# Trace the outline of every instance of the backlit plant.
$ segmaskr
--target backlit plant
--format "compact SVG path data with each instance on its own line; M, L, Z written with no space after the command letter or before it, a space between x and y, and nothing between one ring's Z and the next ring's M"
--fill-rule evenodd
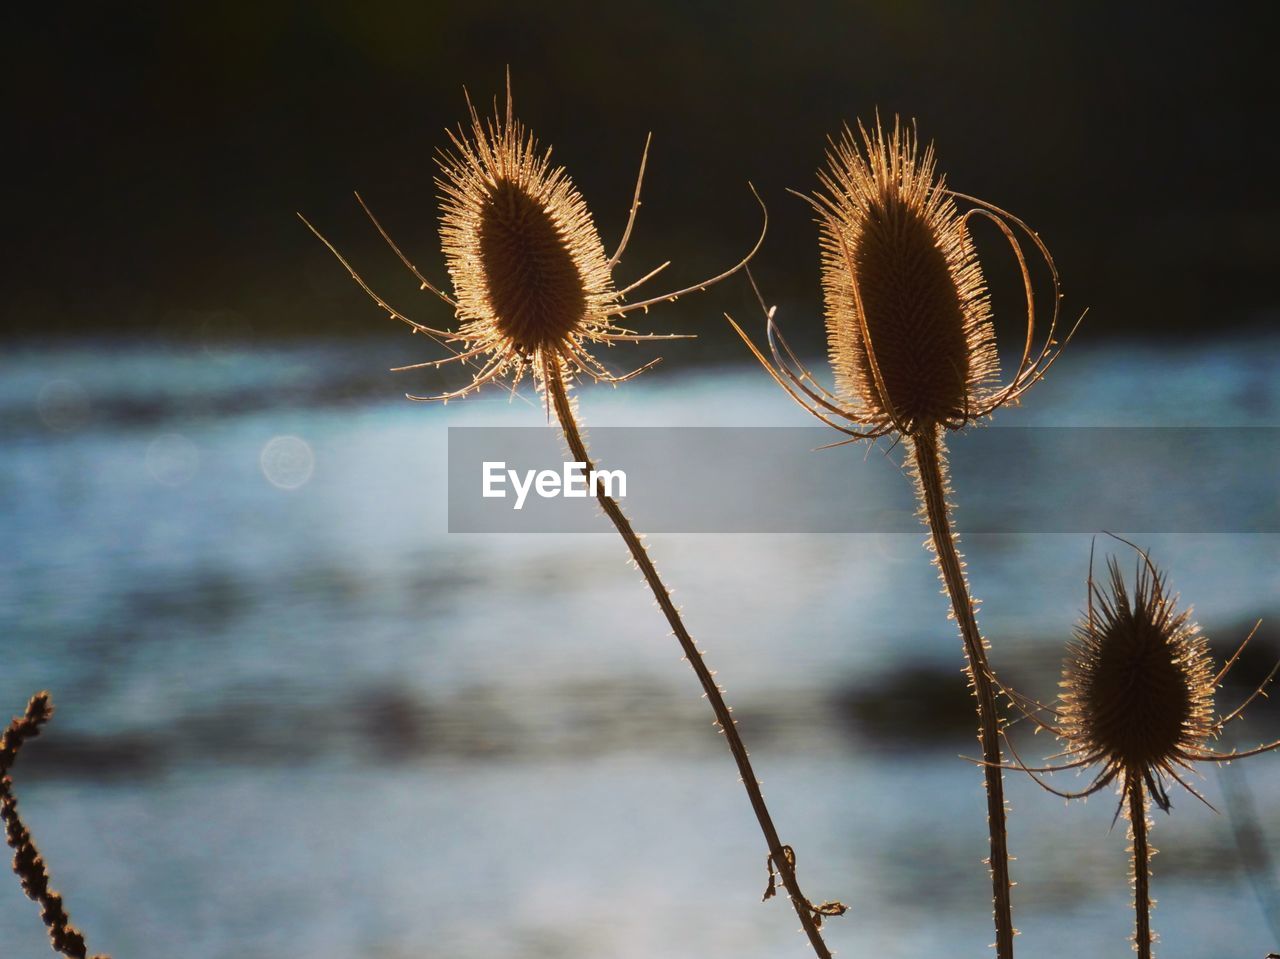
M960 630L979 719L979 736L985 757L993 907L998 957L1008 959L1013 955L1013 926L996 694L950 515L944 432L961 430L1018 399L1045 374L1059 354L1054 348L1059 296L1057 271L1046 245L1020 219L990 204L949 190L936 170L932 146L921 150L915 131L896 122L888 134L877 121L873 131L860 127L861 141L848 128L828 153L828 169L819 173L820 191L808 198L818 218L829 354L836 390L824 389L787 344L775 324L773 311L766 308L770 361L730 317L731 324L772 377L808 412L854 441L889 436L906 443L932 548ZM1000 386L990 304L980 263L968 229L976 216L993 222L1009 243L1020 268L1026 297L1026 338L1018 367L1008 382ZM1053 315L1042 345L1036 349L1036 297L1019 233L1030 239L1053 278ZM965 213L957 209L957 199L970 203Z
M441 240L454 290L452 297L426 279L373 219L376 227L421 284L455 311L459 321L456 330L444 330L411 320L376 294L328 241L313 229L366 292L394 318L457 349L454 356L401 368L437 367L456 362L475 362L481 367L469 383L456 391L415 399L449 401L505 377L512 390L528 371L560 424L574 461L594 470L567 390L577 376L620 384L653 364L620 376L612 375L589 351L590 346L659 338L617 326L620 317L710 286L741 270L763 243L764 230L747 256L726 272L685 289L630 303L624 298L667 264L621 289L612 277L628 242L639 205L643 159L627 224L617 250L608 257L586 204L562 168L551 166L550 156L514 116L509 80L505 114L486 121L470 106L470 127L450 134L453 150L440 153L437 183L442 193ZM724 733L768 846L770 870L777 870L818 957L830 956L819 929L824 917L844 912L841 903L812 904L803 896L794 873L794 853L779 838L734 720L715 678L688 631L645 546L614 498L597 486L596 499L621 536L690 663Z
M1251 632L1221 668L1215 669L1206 636L1191 618L1191 607L1178 608L1178 596L1168 594L1165 578L1142 549L1133 546L1139 557L1131 593L1115 558L1109 558L1107 583L1096 583L1090 558L1086 611L1066 652L1059 706L1053 708L1009 690L1010 696L1029 721L1059 738L1064 745L1063 764L1038 767L1025 766L1010 743L1016 762L1011 766L1029 773L1045 790L1066 799L1085 798L1117 783L1121 798L1115 815L1125 812L1130 824L1135 916L1134 946L1141 959L1149 959L1154 938L1150 925L1149 860L1154 851L1148 844L1148 802L1167 812L1171 809L1168 785L1174 782L1208 805L1201 793L1183 777L1199 762L1225 763L1280 748L1280 740L1248 750L1217 751L1211 744L1265 689L1276 674L1279 664L1241 705L1225 715L1215 717L1214 695L1258 628ZM1092 767L1099 769L1091 783L1080 791L1063 791L1044 781L1039 774Z

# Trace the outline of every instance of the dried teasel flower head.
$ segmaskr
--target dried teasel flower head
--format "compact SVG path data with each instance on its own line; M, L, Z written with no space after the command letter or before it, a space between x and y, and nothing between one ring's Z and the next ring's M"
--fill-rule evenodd
M1178 610L1178 597L1168 595L1165 579L1144 550L1116 536L1139 555L1131 594L1116 559L1108 559L1108 585L1095 584L1090 554L1087 610L1067 651L1060 706L1056 710L1006 689L1011 700L1034 725L1054 733L1065 745L1063 764L1034 768L1023 763L1012 741L1005 737L1016 762L1010 766L1028 773L1046 790L1065 799L1084 798L1117 781L1120 798L1114 818L1127 813L1131 846L1135 923L1133 946L1141 959L1150 959L1155 938L1151 926L1149 819L1147 813L1151 800L1166 813L1172 808L1166 780L1173 780L1207 805L1211 805L1179 772L1192 770L1194 762L1227 762L1280 748L1280 740L1246 750L1218 751L1209 744L1261 694L1280 669L1280 663L1239 707L1221 718L1214 717L1214 693L1257 630L1257 626L1216 674L1206 639L1190 617L1190 608ZM1076 792L1061 792L1036 774L1097 765L1099 770L1089 786ZM1046 714L1057 719L1056 724L1040 717Z
M1165 579L1145 557L1140 558L1131 595L1116 558L1107 559L1108 586L1104 588L1090 581L1088 612L1077 626L1075 639L1069 644L1063 671L1060 722L1066 741L1078 755L1116 771L1149 779L1152 797L1167 807L1164 790L1155 786L1163 775L1175 775L1175 768L1203 748L1214 735L1214 670L1207 640L1191 616L1190 608L1177 609L1178 597L1167 595Z
M921 149L915 128L896 120L887 133L878 118L873 130L859 124L857 136L848 127L828 149L828 168L819 173L820 190L806 199L817 213L821 239L822 279L830 359L835 377L835 391L824 390L786 344L766 307L772 363L734 326L775 379L813 415L854 438L933 433L939 426L958 430L1016 400L1044 374L1060 352L1054 349L1060 296L1056 265L1042 240L1018 218L985 202L948 190L938 170L932 145ZM1021 270L1027 306L1027 338L1017 371L1001 386L989 296L969 226L975 216L991 221L1009 243ZM1035 350L1036 298L1023 241L1029 241L1048 267L1053 283L1053 316L1043 345ZM956 200L969 205L962 213Z
M505 117L482 121L472 105L470 131L449 132L455 152L440 152L441 228L442 246L458 302L461 334L480 349L517 359L541 350L578 350L586 339L609 332L609 310L616 298L608 258L587 206L561 167L551 167L550 156L513 116L509 99Z
M862 404L870 422L900 422L909 430L940 424L961 424L970 417L971 399L988 386L998 373L991 314L982 271L964 221L936 171L933 147L920 150L915 131L896 122L889 136L877 123L874 134L861 127L862 150L848 129L829 151L829 169L818 175L823 188L816 197L821 235L822 281L831 362L840 394Z
M1086 790L1064 794L1037 778L1041 785L1063 798L1083 798L1118 780L1122 790L1141 783L1158 806L1167 812L1171 805L1166 783L1169 778L1203 799L1180 775L1196 762L1224 762L1280 748L1280 741L1241 751L1219 752L1210 743L1264 691L1280 669L1280 663L1242 704L1225 716L1215 717L1214 694L1258 628L1251 632L1230 659L1216 672L1206 637L1191 619L1191 607L1178 609L1179 597L1168 593L1166 580L1145 551L1122 539L1139 554L1131 592L1115 558L1108 558L1108 582L1103 586L1093 580L1091 557L1086 610L1069 645L1062 678L1060 704L1053 710L1013 692L1012 698L1034 724L1055 734L1066 746L1064 765L1031 769L1018 761L1017 767L1032 774L1098 765L1098 773ZM1041 711L1057 717L1056 725L1040 718Z
M874 135L861 128L865 150L859 150L849 131L828 151L829 171L817 174L824 190L817 195L822 245L822 284L832 365L841 394L863 404L869 419L915 427L968 420L971 397L991 383L999 371L989 303L977 255L953 200L934 171L933 147L920 152L914 131L896 122L889 137L878 124Z
M454 355L444 359L397 368L403 370L436 367L455 362L474 364L478 371L463 389L413 400L447 400L467 395L492 381L508 378L513 388L529 368L541 386L550 364L567 376L582 374L598 381L619 383L652 366L653 362L624 375L613 375L590 351L591 345L679 337L637 333L616 323L623 315L703 289L742 270L763 242L765 224L755 245L742 261L721 274L675 292L629 303L625 297L670 264L664 263L628 286L618 288L612 275L627 245L637 213L648 148L646 142L629 217L617 251L608 257L589 209L563 167L552 165L551 155L515 117L509 75L505 109L484 120L468 98L469 122L448 133L452 147L438 153L437 185L441 193L441 241L453 287L452 296L426 279L399 249L360 199L361 204L383 237L421 285L451 307L459 321L456 330L437 329L411 320L376 294L329 242L307 223L380 307L415 330L444 343Z

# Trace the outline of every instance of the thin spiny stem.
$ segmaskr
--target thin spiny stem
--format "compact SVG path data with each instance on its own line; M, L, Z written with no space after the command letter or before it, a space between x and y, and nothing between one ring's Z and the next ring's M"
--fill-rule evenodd
M50 887L50 879L46 864L19 814L17 800L12 791L13 782L8 773L24 742L39 735L41 728L51 717L53 709L48 692L40 692L31 698L23 716L14 718L0 740L0 818L3 822L7 842L15 853L12 865L26 895L41 907L41 915L48 932L52 949L71 959L86 959L87 949L83 935L70 921L60 894ZM104 955L93 959L108 959Z
M1012 959L1015 930L1012 921L1006 815L1003 791L1002 760L995 686L988 666L985 644L978 629L972 598L965 578L947 503L940 428L935 427L911 436L919 487L936 557L963 640L969 674L977 705L987 798L990 839L990 866L998 959Z
M667 620L712 707L718 724L726 738L768 847L770 860L779 873L816 955L822 959L830 959L831 954L819 930L821 919L820 908L828 908L828 914L843 912L843 906L834 903L815 908L800 889L792 863L794 853L781 842L765 802L735 721L714 676L694 642L643 544L617 502L597 485L596 496L600 505L622 537ZM594 468L568 397L558 359L547 355L544 359L545 383L572 456L588 472Z
M1147 838L1147 814L1141 775L1126 775L1126 786L1128 794L1130 824L1133 844L1132 849L1134 881L1135 935L1135 948L1140 959L1152 959L1152 937L1150 924L1149 864L1150 854Z

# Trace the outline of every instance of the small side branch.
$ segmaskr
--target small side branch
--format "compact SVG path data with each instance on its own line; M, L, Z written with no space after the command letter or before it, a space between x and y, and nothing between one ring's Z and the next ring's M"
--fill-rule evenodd
M28 897L40 905L42 918L48 931L52 947L57 952L71 959L86 959L87 949L82 933L71 924L61 896L50 888L50 879L47 868L19 814L17 801L12 791L13 782L8 773L20 749L26 741L39 735L41 728L52 716L53 708L48 692L41 692L32 697L23 716L14 718L0 740L0 816L3 820L7 842L14 850L13 869ZM93 959L109 959L99 954Z

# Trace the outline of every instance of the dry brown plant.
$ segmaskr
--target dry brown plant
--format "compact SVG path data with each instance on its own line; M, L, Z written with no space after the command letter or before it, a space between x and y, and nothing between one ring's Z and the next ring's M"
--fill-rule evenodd
M587 377L598 382L622 383L654 364L615 376L590 351L590 346L675 337L645 334L617 325L621 317L711 286L741 271L763 243L767 213L757 242L741 261L719 275L674 292L627 303L626 297L669 265L665 263L625 287L616 285L612 274L628 245L638 208L648 148L647 141L626 226L616 251L608 257L588 208L563 168L552 165L550 155L515 117L508 76L505 112L484 121L468 98L470 125L449 133L453 149L440 152L437 184L442 194L441 241L453 287L452 296L423 276L360 201L381 235L422 286L451 308L459 320L456 330L430 327L408 318L373 291L329 241L307 223L371 298L394 318L448 346L455 356L399 368L403 370L475 362L479 370L462 389L413 400L448 402L501 379L512 391L528 373L559 423L574 461L594 470L568 390L576 378ZM812 904L802 893L794 871L794 852L780 840L724 693L689 632L646 547L615 499L597 486L597 501L621 536L694 671L730 749L768 848L768 861L778 872L817 956L831 956L820 931L823 917L844 913L841 903Z
M1215 669L1207 639L1186 608L1178 609L1179 596L1168 594L1166 579L1140 547L1121 539L1139 554L1132 595L1115 558L1108 558L1108 583L1094 581L1092 551L1090 556L1086 610L1066 653L1059 704L1052 708L1011 690L1005 690L1029 722L1061 739L1063 764L1034 767L1025 765L1010 741L1014 762L1007 767L1025 771L1046 790L1065 799L1087 798L1117 781L1121 798L1115 816L1125 813L1129 819L1133 874L1135 921L1134 948L1142 959L1150 959L1154 936L1151 929L1150 858L1148 805L1152 801L1166 813L1172 808L1167 784L1170 779L1213 808L1183 774L1193 772L1196 762L1224 763L1280 748L1280 740L1251 749L1220 752L1210 745L1265 690L1280 669L1279 663L1238 708L1215 718L1214 695L1258 628L1253 629L1221 669ZM1065 792L1047 783L1040 774L1099 766L1094 780L1083 790Z
M12 867L28 897L41 906L41 917L48 931L52 949L71 959L86 959L87 949L83 934L71 923L60 894L51 888L47 865L36 847L29 831L21 819L9 772L20 750L26 741L38 736L43 726L52 717L53 708L49 694L43 690L30 699L23 716L14 718L0 738L0 816L3 820L8 845L15 851ZM97 955L92 959L110 959L104 955Z
M834 391L823 387L786 343L762 297L771 358L766 357L731 317L730 323L776 382L811 414L855 441L890 436L907 444L929 540L962 637L970 681L976 699L986 772L992 891L997 955L1012 959L1014 937L996 693L950 514L944 431L958 431L1012 403L1043 377L1058 355L1055 339L1060 296L1057 271L1047 246L1022 220L984 201L948 190L937 171L933 147L920 148L916 132L897 121L887 133L878 120L873 129L848 130L829 146L827 169L819 173L820 191L806 199L816 212L821 238L822 284ZM990 300L969 228L974 217L992 222L1009 244L1021 271L1027 308L1026 338L1018 367L1008 382L1000 385ZM1041 347L1036 347L1036 294L1023 242L1028 240L1048 268L1053 283L1053 316ZM957 200L970 206L961 213Z

